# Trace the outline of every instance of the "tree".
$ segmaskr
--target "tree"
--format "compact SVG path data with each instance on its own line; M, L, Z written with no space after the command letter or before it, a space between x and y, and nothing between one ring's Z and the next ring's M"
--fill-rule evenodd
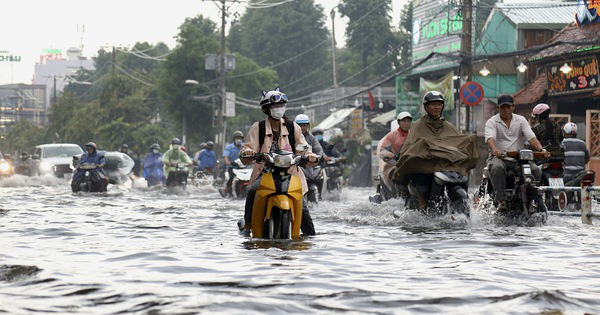
M248 8L238 22L233 23L228 36L228 41L230 49L252 59L262 67L273 66L279 76L279 84L285 92L288 85L295 82L298 90L302 87L314 86L302 94L304 94L330 86L331 79L319 85L314 84L316 80L325 76L331 78L331 70L322 67L328 60L330 40L328 32L325 26L325 17L322 6L315 4L313 0L302 0L275 6L266 9ZM250 7L258 0L252 0ZM292 94L291 90L286 92Z
M220 101L216 75L216 71L206 70L204 64L205 54L212 53L219 54L220 46L216 26L213 22L200 16L184 21L180 28L180 32L177 38L178 45L168 57L164 65L159 82L159 94L164 103L167 116L181 126L185 117L187 124L187 133L194 144L214 139L213 110ZM236 69L227 74L226 88L228 92L234 92L238 96L249 98L255 98L261 90L275 85L277 80L277 73L271 69L263 69L256 63L240 54L236 54ZM255 116L256 109L245 109L237 106L237 118L228 119L228 130L242 127ZM196 85L186 85L185 80L194 79L202 84Z
M46 133L46 129L44 128L38 127L31 123L26 121L21 121L13 125L0 140L0 150L4 153L16 153L25 152L32 153L36 145L41 144Z
M398 42L397 38L393 32L390 24L391 0L342 0L338 8L342 16L348 17L349 21L346 32L348 38L347 43L350 52L360 58L362 78L360 84L366 84L369 80L369 76L379 76L390 71L394 67L400 66L397 59L398 53ZM357 70L353 69L355 74ZM374 64L370 66L370 62Z
M400 64L404 67L409 66L412 61L412 34L413 21L412 17L413 13L413 1L411 0L405 4L401 12L400 29L398 33L399 42L401 43L400 47Z

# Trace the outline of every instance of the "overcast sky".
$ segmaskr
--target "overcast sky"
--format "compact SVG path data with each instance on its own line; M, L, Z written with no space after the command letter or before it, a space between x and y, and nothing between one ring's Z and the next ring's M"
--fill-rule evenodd
M147 41L151 43L164 42L172 49L175 45L174 37L185 18L203 14L220 25L219 9L212 1L194 0L151 1L145 0L107 0L97 1L75 0L17 0L13 1L2 1L0 23L0 52L7 51L16 56L21 56L21 62L0 62L0 84L21 83L31 83L33 76L35 63L39 61L39 56L44 49L61 49L65 58L68 47L79 47L82 33L78 33L78 25L86 24L83 36L83 56L92 57L103 45L110 46L115 45L128 47L139 41ZM336 20L336 39L339 47L345 43L345 27L348 19L341 19L338 13ZM393 26L397 27L402 7L406 0L393 0ZM324 7L327 16L339 0L315 0ZM231 7L232 12L244 13L245 4L236 4ZM329 29L332 22L328 19L326 24Z

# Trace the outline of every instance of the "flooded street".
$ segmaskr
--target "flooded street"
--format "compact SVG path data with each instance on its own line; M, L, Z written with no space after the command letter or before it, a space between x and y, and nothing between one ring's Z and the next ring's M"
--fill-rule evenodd
M398 220L391 212L403 204L399 200L374 206L367 201L373 189L345 189L340 202L324 201L311 210L318 236L292 242L270 242L245 239L237 233L236 222L243 215L243 200L223 200L215 189L188 187L187 194L171 194L139 187L129 191L112 191L105 195L72 195L66 181L50 178L26 178L17 176L0 182L0 313L20 314L40 312L94 314L133 312L157 314L190 313L325 313L340 312L363 313L489 313L538 314L543 312L572 314L593 313L600 309L600 273L599 224L584 227L579 218L550 217L546 225L539 227L504 226L495 222L489 214L475 212L469 222L448 223L447 218L432 221L418 214L406 213Z

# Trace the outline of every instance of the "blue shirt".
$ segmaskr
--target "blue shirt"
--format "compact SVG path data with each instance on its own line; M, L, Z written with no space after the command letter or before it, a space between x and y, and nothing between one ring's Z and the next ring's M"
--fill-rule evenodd
M215 152L211 150L205 150L200 154L199 159L199 164L198 168L200 169L209 168L213 168L215 165L217 160Z
M163 169L163 164L161 159L163 154L159 153L155 153L151 152L146 158L144 164L144 177L148 182L152 181L153 183L159 181L164 180L165 176Z
M106 164L104 156L104 154L100 154L96 151L91 154L88 154L87 152L82 155L79 161L80 165L89 164L101 165L105 165ZM83 170L79 169L78 168L76 172L74 175L74 179L76 180L80 178L84 172ZM97 168L91 171L98 172L105 175L104 169L102 168Z
M228 158L231 164L232 163L236 160L237 160L243 144L238 148L234 143L229 143L225 148L225 150L223 154L223 157L228 157ZM230 167L230 166L231 165L227 166Z

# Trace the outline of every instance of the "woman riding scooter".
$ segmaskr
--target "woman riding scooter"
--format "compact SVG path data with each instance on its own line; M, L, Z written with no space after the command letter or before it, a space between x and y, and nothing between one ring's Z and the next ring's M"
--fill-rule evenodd
M254 161L252 157L260 153L268 153L279 150L294 152L297 145L308 146L299 126L284 115L288 100L286 95L277 88L269 92L263 90L260 103L263 113L269 117L265 120L253 123L247 135L239 157L246 166ZM252 216L255 199L262 177L263 165L258 163L253 168L250 185L247 195L243 228L245 235L249 236L252 223ZM306 203L302 203L301 221L301 228L304 235L315 235L315 230ZM308 187L303 173L298 166L292 166L288 173L299 178L301 182L302 194L306 194ZM310 163L316 163L319 158L309 149L303 152L294 153L307 156Z

